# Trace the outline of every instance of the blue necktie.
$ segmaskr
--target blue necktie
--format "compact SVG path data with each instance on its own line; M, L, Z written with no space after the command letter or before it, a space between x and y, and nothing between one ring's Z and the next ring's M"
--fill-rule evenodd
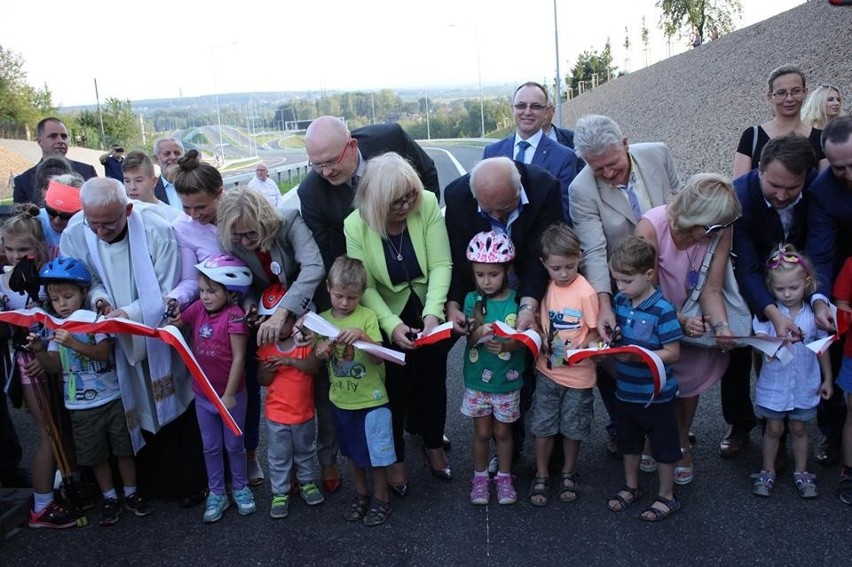
M515 161L521 162L525 162L525 157L526 149L532 145L528 142L523 140L517 144L518 148L517 152L515 156Z
M627 194L629 203L634 213L637 223L642 217L642 211L638 201L638 199L632 183L627 185Z

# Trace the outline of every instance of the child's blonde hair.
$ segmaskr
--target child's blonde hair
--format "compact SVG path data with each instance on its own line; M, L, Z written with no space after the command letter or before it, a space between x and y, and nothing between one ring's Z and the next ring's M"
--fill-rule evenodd
M41 266L47 259L47 252L44 235L39 217L39 209L35 204L25 203L16 206L13 210L16 214L3 223L0 235L0 243L5 244L7 239L11 237L22 238L36 250L37 256L34 260L37 266Z
M352 258L346 255L340 255L334 262L330 268L327 277L327 284L329 288L334 287L338 287L342 289L358 289L362 294L367 286L367 275L366 270L363 264L360 260Z
M793 244L780 244L769 256L766 262L766 273L765 280L768 286L772 285L774 273L792 271L802 269L806 277L805 296L812 294L817 290L817 277L814 269L809 259L798 252Z
M579 239L572 229L566 223L557 223L546 228L542 234L540 244L540 255L541 259L546 261L549 256L554 255L569 257L579 257L582 252Z

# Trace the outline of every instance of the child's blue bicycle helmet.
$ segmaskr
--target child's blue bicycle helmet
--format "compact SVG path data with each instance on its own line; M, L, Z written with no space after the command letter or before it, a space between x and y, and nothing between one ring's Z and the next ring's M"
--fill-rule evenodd
M74 258L61 256L45 264L39 272L39 278L42 284L62 282L70 282L85 286L91 285L91 275L87 267L80 261Z

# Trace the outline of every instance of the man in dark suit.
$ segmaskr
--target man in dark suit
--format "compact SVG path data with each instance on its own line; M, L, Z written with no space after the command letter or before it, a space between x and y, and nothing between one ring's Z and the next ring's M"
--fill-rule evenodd
M153 160L160 167L160 172L154 192L155 197L159 200L179 210L183 210L181 202L175 189L173 184L164 177L166 169L177 162L184 152L184 148L180 140L172 137L156 139L153 145Z
M42 160L47 157L57 155L65 157L68 151L68 130L62 121L55 117L48 117L41 120L37 125L37 135L36 140L42 151ZM33 186L37 164L14 178L13 201L19 203L31 202L41 206L44 201L43 188ZM98 176L92 165L68 159L72 169L79 174L86 180Z
M516 328L524 330L533 326L539 301L543 296L549 283L547 272L540 260L539 245L540 236L548 226L562 221L560 182L542 168L513 161L505 157L485 159L478 163L470 173L450 183L445 190L446 213L445 217L453 263L453 269L447 304L447 320L453 322L455 331L465 333L465 318L462 312L465 295L474 289L474 282L465 253L470 239L478 232L495 230L507 233L513 241L517 252L513 267L518 278L516 295L521 299Z
M740 290L752 313L760 319L772 321L778 337L799 334L798 325L779 310L766 284L766 259L782 243L791 243L799 250L804 250L807 230L806 224L808 204L806 189L817 173L814 169L817 164L811 144L802 136L792 134L772 139L763 149L758 168L732 182L742 206L742 215L734 224L732 251L737 259L735 273ZM749 432L757 424L750 395L751 347L732 350L730 364L721 381L721 397L723 416L729 428L719 447L720 457L729 458L737 456L749 440Z
M343 221L353 209L352 205L357 184L362 175L366 160L374 156L391 151L396 152L409 161L417 172L425 188L440 197L437 170L433 161L419 145L396 124L366 126L350 133L345 124L334 116L324 116L313 121L306 130L305 145L312 170L298 188L302 216L313 234L322 254L327 271L335 259L347 251L343 230Z
M543 167L559 180L562 191L562 202L565 222L570 223L568 193L569 187L577 172L577 158L573 150L545 136L542 130L546 114L549 97L543 86L534 82L527 82L518 87L515 92L513 102L513 114L516 126L516 133L485 148L483 158L503 156L525 163Z

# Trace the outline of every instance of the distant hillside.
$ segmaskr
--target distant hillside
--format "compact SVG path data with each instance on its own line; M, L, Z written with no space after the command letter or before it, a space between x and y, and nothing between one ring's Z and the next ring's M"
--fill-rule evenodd
M563 105L563 124L572 129L578 118L591 113L608 115L618 122L631 142L662 141L670 146L682 175L687 176L700 171L711 171L730 174L734 154L741 132L747 127L771 119L771 106L766 97L768 87L766 80L771 70L783 64L797 64L804 70L810 88L826 82L838 86L844 97L844 109L849 113L852 97L852 8L835 7L822 0L808 3L684 53L614 80Z

